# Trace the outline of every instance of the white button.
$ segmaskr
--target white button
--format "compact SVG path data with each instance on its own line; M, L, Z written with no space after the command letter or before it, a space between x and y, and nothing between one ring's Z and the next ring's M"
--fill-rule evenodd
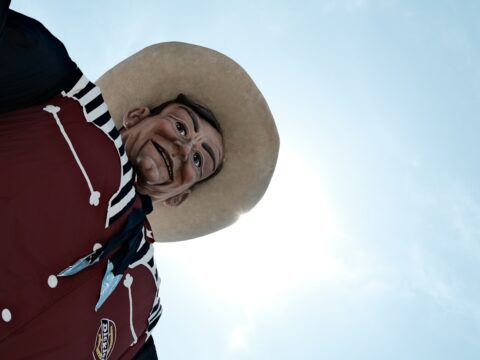
M9 322L10 321L12 317L11 313L9 309L6 308L2 310L2 318L5 322Z
M58 280L56 276L54 275L50 275L48 279L48 284L50 288L55 288L58 284Z
M95 243L93 247L93 251L97 251L95 250L102 248L102 244L98 243Z

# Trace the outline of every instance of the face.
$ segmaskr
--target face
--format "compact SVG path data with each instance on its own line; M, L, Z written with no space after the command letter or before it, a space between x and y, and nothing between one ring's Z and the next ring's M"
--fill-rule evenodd
M175 103L167 106L157 115L150 115L149 108L141 108L133 109L124 116L124 127L120 132L125 145L126 153L138 176L136 185L138 192L149 195L154 200L164 201L168 205L179 205L188 195L191 187L197 182L207 178L214 173L223 161L223 144L221 134L206 121L185 105Z

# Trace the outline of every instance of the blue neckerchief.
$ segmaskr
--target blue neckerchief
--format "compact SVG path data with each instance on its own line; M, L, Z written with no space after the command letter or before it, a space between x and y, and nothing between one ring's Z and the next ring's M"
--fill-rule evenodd
M81 258L72 265L61 271L57 276L62 277L72 276L97 263L104 258L110 256L107 262L107 267L102 282L100 292L100 296L95 308L96 312L101 307L106 300L113 292L123 276L124 273L128 266L143 257L148 248L144 247L142 251L139 251L141 242L143 238L143 225L146 217L153 209L152 202L149 196L144 195L140 195L142 202L142 208L133 210L129 216L126 223L123 228L119 233L112 236L104 246Z

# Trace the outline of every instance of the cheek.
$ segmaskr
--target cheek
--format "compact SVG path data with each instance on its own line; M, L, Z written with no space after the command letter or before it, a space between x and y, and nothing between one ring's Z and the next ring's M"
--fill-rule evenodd
M151 158L143 158L139 163L140 172L143 177L148 181L153 182L158 182L159 178L159 173L157 167L154 162Z
M167 120L163 120L165 121L158 121L156 122L151 130L152 134L166 138L172 139L178 135L172 124Z

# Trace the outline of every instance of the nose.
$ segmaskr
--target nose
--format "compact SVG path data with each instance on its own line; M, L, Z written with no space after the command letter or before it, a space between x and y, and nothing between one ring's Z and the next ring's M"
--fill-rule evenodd
M175 140L174 143L178 148L179 150L179 155L182 161L182 162L186 162L188 159L191 152L192 146L193 145L192 141L185 141L183 142L179 140Z

